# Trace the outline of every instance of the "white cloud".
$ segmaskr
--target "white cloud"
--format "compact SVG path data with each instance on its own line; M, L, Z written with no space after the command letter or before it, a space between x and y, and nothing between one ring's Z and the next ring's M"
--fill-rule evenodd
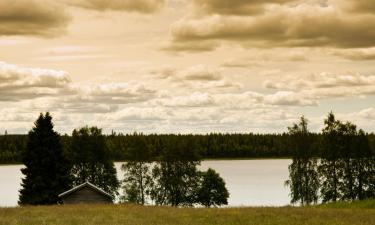
M71 81L67 73L63 71L52 70L36 68L29 68L21 67L11 64L0 62L0 101L18 101L24 99L30 99L38 97L56 95L64 88L68 86L71 82Z

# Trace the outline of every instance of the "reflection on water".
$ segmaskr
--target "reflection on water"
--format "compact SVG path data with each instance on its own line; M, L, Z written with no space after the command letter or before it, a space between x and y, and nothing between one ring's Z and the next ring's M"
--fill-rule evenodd
M287 205L289 202L288 189L284 186L284 182L288 177L288 166L292 161L288 159L267 159L263 160L221 160L203 161L199 169L205 170L210 167L216 170L224 179L230 192L229 205L232 206L278 206ZM5 165L0 167L0 206L16 206L18 198L18 190L20 189L21 175L20 169L22 168L22 165ZM119 179L122 179L121 163L115 163Z

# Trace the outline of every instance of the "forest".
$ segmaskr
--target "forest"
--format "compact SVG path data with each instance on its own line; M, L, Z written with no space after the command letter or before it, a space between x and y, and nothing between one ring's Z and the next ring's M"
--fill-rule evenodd
M135 133L131 135L115 134L103 135L101 128L88 126L74 129L71 136L66 135L62 136L53 129L52 116L47 111L46 115L41 114L27 136L6 135L2 136L2 145L9 149L10 155L15 154L14 161L20 160L26 166L20 170L26 176L22 180L19 202L20 205L34 205L55 204L60 201L57 194L88 181L96 185L111 195L115 199L119 197L121 202L177 206L192 206L199 205L207 207L224 205L228 204L229 193L222 178L216 171L210 168L206 171L199 171L198 166L204 158L274 157L288 157L292 159L289 169L289 179L284 182L290 189L291 203L306 205L329 202L362 200L375 198L375 165L374 134L368 134L349 121L344 122L336 119L334 113L329 113L324 122L324 126L320 134L309 132L308 121L303 115L298 122L287 128L288 133L278 135L242 134L176 135L147 135ZM116 176L113 160L123 160L124 177L120 181ZM123 191L122 195L118 192L119 188Z
M212 133L203 135L193 134L184 135L180 134L151 134L147 135L139 133L128 134L116 133L114 132L109 135L104 135L106 143L106 149L112 160L117 161L126 161L129 157L129 148L140 148L145 146L136 145L140 138L151 151L150 155L151 159L157 159L160 155L161 149L166 147L162 144L167 142L171 139L175 139L183 141L189 141L192 149L199 155L201 159L220 159L231 158L235 159L246 158L292 158L292 150L293 142L289 133L275 134L255 134L251 133L243 134L232 134ZM25 150L27 142L27 135L12 135L6 134L0 136L0 164L6 164L21 163L22 159L22 152ZM313 154L317 157L321 156L323 150L321 133L312 133L311 141L314 149ZM61 140L64 149L67 149L73 138L69 135L62 135ZM375 153L375 133L365 134L368 137L371 148Z

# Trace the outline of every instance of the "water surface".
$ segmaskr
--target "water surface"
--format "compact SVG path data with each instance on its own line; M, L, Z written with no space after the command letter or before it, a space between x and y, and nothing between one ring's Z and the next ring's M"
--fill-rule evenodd
M288 159L264 159L262 160L217 160L203 161L199 169L204 170L210 167L216 170L224 179L230 193L229 206L281 206L289 204L288 188L284 187L284 182L288 177L288 166L292 161ZM18 190L22 187L20 186L22 175L20 169L24 166L20 165L2 165L0 168L0 206L16 206L18 199ZM120 169L121 163L115 163L119 179L122 179L123 173Z

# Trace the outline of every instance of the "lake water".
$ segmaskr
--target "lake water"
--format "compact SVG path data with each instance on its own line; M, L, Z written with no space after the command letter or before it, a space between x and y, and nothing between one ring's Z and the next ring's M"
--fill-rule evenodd
M230 193L229 206L279 206L288 205L290 200L288 196L289 192L288 188L284 187L284 182L288 177L288 166L292 161L288 159L265 159L263 160L221 160L203 161L199 169L204 170L210 167L216 170L224 179ZM20 170L23 165L4 165L0 167L0 206L16 206L18 199L18 192L20 185L22 175ZM118 173L119 179L122 179L121 163L115 163Z

